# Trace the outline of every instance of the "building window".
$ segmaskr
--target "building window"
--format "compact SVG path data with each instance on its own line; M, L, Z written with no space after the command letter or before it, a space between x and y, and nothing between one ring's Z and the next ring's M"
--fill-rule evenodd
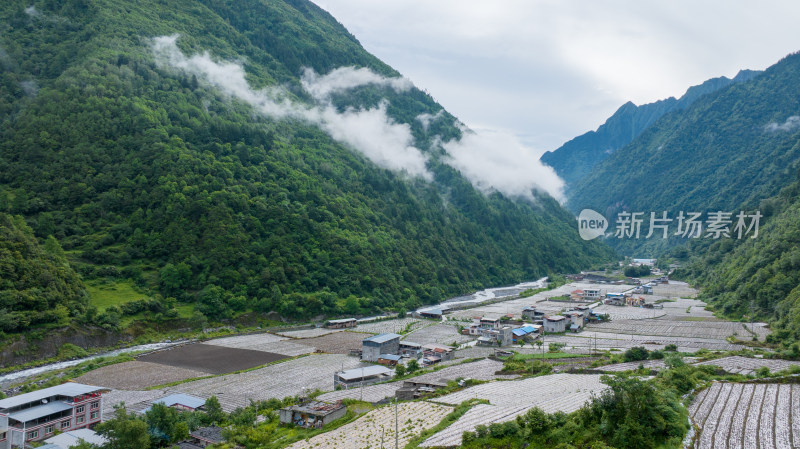
M39 434L39 430L29 431L28 434L27 439L29 440L33 439L38 438Z
M76 407L76 413L83 413L85 410L85 406L83 405Z
M62 430L70 427L71 420L66 420L61 422L61 428Z
M78 416L76 419L76 423L77 425L82 424L85 420L85 416Z
M50 434L54 432L55 428L55 426L54 425L50 425L45 427L45 434Z
M95 401L90 404L90 407L92 410L100 408L99 407L99 401Z
M4 441L6 438L6 432L2 432L1 434L0 432L0 441Z
M89 418L93 420L98 418L99 414L99 412L97 411L92 411Z

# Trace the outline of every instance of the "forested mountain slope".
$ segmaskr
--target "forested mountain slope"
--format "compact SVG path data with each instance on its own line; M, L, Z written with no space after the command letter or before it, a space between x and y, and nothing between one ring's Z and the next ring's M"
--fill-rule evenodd
M576 185L566 205L576 213L584 208L590 208L602 213L613 223L620 211L644 212L648 222L651 211L660 216L663 211L669 212L675 233L679 211L701 212L704 221L708 212L721 211L736 213L744 208L752 212L758 207L760 201L775 195L794 180L800 154L800 54L788 56L750 81L734 84L702 97L686 109L669 113L654 123L636 139L600 164ZM639 239L610 240L625 254L657 254L659 246L685 242L685 237L671 240Z
M155 310L171 309L175 301L191 304L214 320L245 311L276 311L289 318L409 308L469 290L580 269L608 258L610 251L597 242L582 242L575 231L574 218L548 195L534 191L524 199L480 192L449 164L443 150L431 143L459 138L463 132L437 103L367 52L337 21L305 0L144 0L120 2L112 0L11 0L0 4L0 210L22 215L40 239L55 236L85 280L132 281L161 303Z
M631 102L625 103L602 125L597 130L588 132L570 140L557 149L543 154L541 160L555 169L567 185L567 192L582 178L591 172L594 167L612 154L632 141L653 123L668 112L685 109L702 96L715 91L736 82L746 81L761 73L758 71L742 70L732 79L721 77L710 79L699 85L690 87L679 99L673 97L638 106Z

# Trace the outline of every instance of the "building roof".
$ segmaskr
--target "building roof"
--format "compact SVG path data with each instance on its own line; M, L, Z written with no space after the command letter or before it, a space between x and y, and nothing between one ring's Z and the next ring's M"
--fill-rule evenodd
M327 323L332 324L337 324L346 323L354 321L358 321L354 318L344 318L346 319L342 319L328 320Z
M305 404L295 405L284 408L283 410L296 411L303 413L307 413L319 416L324 416L347 406L339 402L332 404L316 401L311 401Z
M551 316L547 316L544 318L548 321L559 321L567 319L563 316L557 315L553 315Z
M418 343L407 341L400 341L400 345L403 346L418 348L420 348L423 346L419 343Z
M583 290L577 289L579 290L575 290L570 293L574 294L583 294L584 292Z
M40 446L36 449L65 449L61 447L54 444L46 444L42 446Z
M55 445L58 447L66 449L76 445L82 440L95 445L103 445L108 442L106 438L89 429L76 429L78 430L67 431L44 440L45 443Z
M0 409L4 409L39 401L58 395L72 397L78 396L98 391L107 390L107 388L81 384L72 382L68 382L63 384L23 394L0 400Z
M570 324L570 329L580 329L580 326L576 324L572 324L571 326Z
M403 358L402 357L398 355L388 354L380 354L377 359L383 359L388 360L399 361Z
M183 441L185 442L181 442L177 443L178 447L178 449L203 449L202 447L189 442Z
M343 380L347 381L359 379L386 374L392 374L392 370L383 366L375 365L360 368L356 368L337 373L338 377Z
M169 406L180 405L191 408L196 409L204 405L205 405L206 399L188 394L176 393L177 394L172 394L152 402L153 404L160 403Z
M215 426L210 426L206 427L199 428L194 431L190 433L190 436L201 440L216 443L225 441L222 435L222 428Z
M499 318L489 318L483 317L479 320L484 321L489 321L494 322L499 321Z
M26 422L64 411L72 409L72 405L58 401L54 401L45 404L10 413L8 418L21 422Z
M392 340L401 338L401 336L397 334L393 333L385 333L379 334L374 336L363 339L363 342L384 343Z
M420 310L419 313L422 314L437 315L441 315L443 314L443 310L441 309L427 309L425 310Z
M449 346L441 345L433 343L423 345L423 349L432 351L437 352L450 352L454 350L454 348Z

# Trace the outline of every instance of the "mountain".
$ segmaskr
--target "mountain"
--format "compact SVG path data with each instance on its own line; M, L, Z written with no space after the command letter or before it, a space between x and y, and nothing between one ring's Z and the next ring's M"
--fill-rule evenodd
M639 106L631 102L625 103L602 125L595 131L590 131L567 142L557 149L543 154L540 160L554 169L567 185L567 193L582 178L591 172L594 167L612 154L632 141L659 118L672 111L679 111L685 109L701 97L734 83L747 81L758 75L760 71L742 70L732 79L721 77L710 79L699 85L690 87L678 100L674 97Z
M89 323L112 327L121 325L120 315L162 320L191 317L194 310L216 321L244 313L278 311L284 318L305 319L318 316L407 309L479 288L577 270L606 260L612 253L599 242L582 242L574 228L574 218L551 197L537 191L518 197L481 190L448 163L449 155L434 142L457 141L464 133L453 116L383 62L366 52L348 31L326 12L306 0L142 0L131 2L108 0L12 0L0 4L0 198L0 211L21 215L41 240L53 235L89 288L90 304L76 304L73 314ZM128 290L124 305L102 292Z
M800 154L798 139L800 107L800 54L791 54L749 81L736 83L701 97L685 110L669 113L654 123L632 142L612 155L576 184L566 206L575 212L588 208L601 212L614 224L619 211L643 212L648 224L651 211L660 216L666 211L672 220L673 232L677 231L677 218L680 211L701 213L702 220L707 220L709 212L724 211L735 215L742 210L754 211L762 200L775 195L794 180ZM657 254L660 250L687 241L683 237L645 239L643 234L640 239L607 239L625 254Z
M89 298L81 279L70 266L65 257L63 250L55 239L50 237L41 246L22 217L0 213L0 295L0 332L16 332L42 323L63 324L69 322L71 310L85 308Z

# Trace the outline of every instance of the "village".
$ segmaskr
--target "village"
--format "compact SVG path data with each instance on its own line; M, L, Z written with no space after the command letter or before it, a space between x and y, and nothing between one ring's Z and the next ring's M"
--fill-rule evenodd
M377 430L365 423L410 419L418 424L395 436L393 426L386 424L386 438L403 445L437 423L464 399L486 400L450 425L426 439L419 447L458 447L461 433L482 424L509 420L536 406L548 412L573 412L606 387L600 381L600 374L646 367L657 371L665 366L657 360L634 364L602 365L607 354L640 347L653 351L671 350L690 355L701 351L729 351L745 348L739 340L764 340L769 331L762 323L746 324L723 321L712 316L690 286L661 276L642 281L635 279L614 280L587 274L572 276L567 284L531 295L449 308L447 303L414 311L409 316L361 320L354 318L335 319L304 328L232 336L180 345L138 356L135 361L105 366L66 383L0 400L0 449L18 447L30 442L44 442L47 449L66 449L77 440L99 441L91 429L99 422L113 417L115 405L124 404L128 411L141 414L157 403L181 410L202 410L210 396L216 398L225 412L248 406L252 401L298 397L300 401L279 411L280 423L323 430L345 414L348 401L364 401L378 406L356 421L290 447L364 447ZM504 361L511 356L540 358L551 365L552 374L532 377L520 372L503 372ZM213 426L197 429L179 447L186 449L200 448L222 441L222 430ZM747 359L743 369L741 361L711 360L736 372L752 372L777 361ZM685 357L689 363L705 363L701 357ZM404 407L379 407L396 401ZM436 395L435 402L425 400Z

